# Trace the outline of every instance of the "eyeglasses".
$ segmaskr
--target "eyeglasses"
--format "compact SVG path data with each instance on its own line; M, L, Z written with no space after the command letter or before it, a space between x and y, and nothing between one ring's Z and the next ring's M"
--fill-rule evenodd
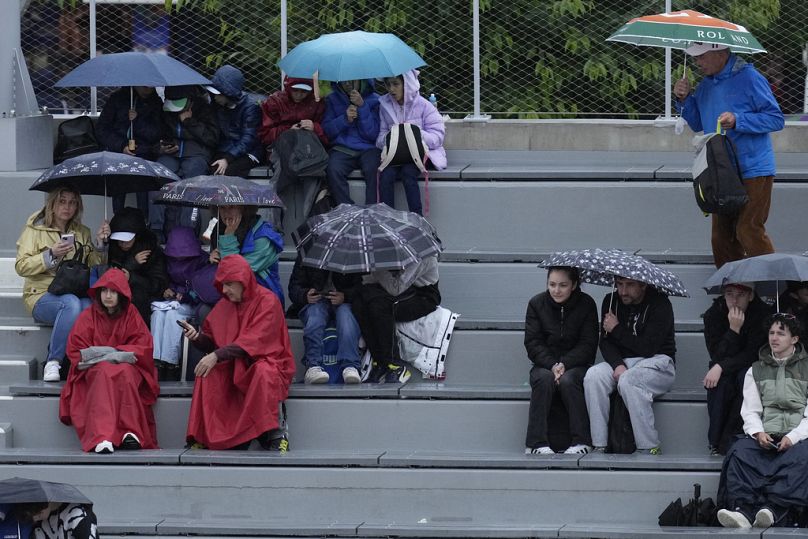
M775 313L773 316L774 319L795 320L796 320L797 317L793 314L789 313Z

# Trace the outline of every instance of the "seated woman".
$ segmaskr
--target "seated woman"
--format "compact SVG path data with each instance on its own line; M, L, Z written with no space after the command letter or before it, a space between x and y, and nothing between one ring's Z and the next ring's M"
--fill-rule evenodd
M121 268L127 277L132 295L132 302L148 325L150 322L152 301L161 299L168 283L163 252L154 233L148 230L143 213L135 208L128 207L115 214L110 223L111 232L108 259L110 266Z
M159 391L152 354L152 338L142 318L131 302L131 292L123 270L111 269L104 273L90 290L93 305L80 315L69 337L67 351L72 367L60 397L59 418L66 425L73 425L80 439L82 450L100 453L112 453L115 448L128 449L157 448L156 429L152 406L156 401Z
M589 421L584 395L583 380L587 370L594 362L598 343L599 327L596 303L590 296L580 290L580 282L577 270L569 267L550 267L547 274L547 290L533 297L528 304L525 325L525 347L529 358L534 364L530 372L530 383L532 389L526 440L526 454L553 454L548 437L548 420L554 395L558 393L568 413L571 445L563 452L569 454L587 454L591 448Z
M90 505L86 505L74 503L63 503L58 502L44 502L22 503L16 504L15 511L20 521L34 526L28 539L98 539L97 519Z
M219 221L211 236L211 248L210 259L211 263L218 263L220 259L232 254L242 255L254 273L258 283L276 294L283 308L285 302L279 275L278 260L283 248L283 236L274 230L272 226L261 218L254 206L220 206L219 211ZM224 230L220 229L224 224Z
M738 439L728 452L724 462L719 489L719 504L730 509L721 509L718 513L719 522L725 527L743 528L758 527L766 528L782 522L790 509L808 506L808 475L805 470L808 454L808 410L806 402L808 391L808 353L800 340L801 325L793 314L776 313L768 319L768 345L761 348L758 361L747 370L743 391L744 398L741 410L746 437Z
M229 255L220 260L214 283L223 296L204 321L201 332L186 324L185 335L195 347L206 353L195 368L196 379L192 398L186 438L191 447L197 445L211 449L245 449L256 438L264 449L286 451L289 442L279 423L279 406L286 399L295 371L295 364L283 311L276 295L257 284L255 276L246 260L241 255Z
M395 346L395 323L416 320L434 311L440 304L441 298L438 286L439 277L437 256L430 256L399 271L380 270L363 277L363 284L356 290L353 300L352 309L372 357L374 369L373 380L379 382L405 382L411 377L411 372L398 358L398 351Z
M93 248L90 230L80 222L83 209L81 195L75 187L63 186L48 193L45 206L30 216L18 240L15 267L17 274L25 279L23 289L23 301L37 323L53 324L43 378L47 383L60 381L60 371L65 355L65 348L68 335L80 312L90 304L90 300L70 294L53 294L47 291L54 278L59 261L72 258L76 253L76 244L81 243L89 266L102 262L102 254ZM96 246L103 246L110 233L109 225L104 221L96 233Z

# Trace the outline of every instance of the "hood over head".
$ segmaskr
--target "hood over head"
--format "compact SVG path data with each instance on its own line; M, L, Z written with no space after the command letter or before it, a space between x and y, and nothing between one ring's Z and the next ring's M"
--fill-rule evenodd
M115 268L109 268L88 291L89 297L96 303L98 292L103 288L107 288L118 292L120 298L122 310L125 310L126 306L131 300L132 295L130 286L126 277L122 270Z
M256 289L258 286L254 273L246 260L241 255L235 254L223 257L218 265L214 280L214 284L217 290L222 293L224 282L240 282L244 288L243 301L247 301L257 295Z
M164 250L165 255L174 258L180 258L193 257L206 254L202 249L199 241L196 236L194 230L189 227L182 226L173 228L169 233Z
M404 82L404 101L405 105L414 101L420 94L420 82L418 76L420 71L413 69L402 74Z
M241 95L243 90L245 79L243 73L236 67L229 65L223 65L215 72L211 80L212 84L205 88L213 94L222 94L229 98L238 99Z

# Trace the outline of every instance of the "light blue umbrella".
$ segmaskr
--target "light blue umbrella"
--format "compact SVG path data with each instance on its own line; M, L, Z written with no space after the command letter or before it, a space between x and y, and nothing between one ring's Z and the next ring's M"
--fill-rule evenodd
M343 81L396 76L410 70L426 65L425 61L410 47L395 35L387 33L373 33L361 31L326 34L297 46L278 62L278 66L290 77L317 78L330 81Z
M111 87L142 86L157 87L191 85L206 85L211 84L209 80L181 62L167 55L152 53L126 52L101 55L84 62L66 75L55 84L56 87Z

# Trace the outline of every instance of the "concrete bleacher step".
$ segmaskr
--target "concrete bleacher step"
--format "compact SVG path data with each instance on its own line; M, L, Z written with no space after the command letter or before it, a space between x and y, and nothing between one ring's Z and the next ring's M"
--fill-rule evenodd
M0 384L6 386L21 382L27 381L36 377L36 360L32 357L23 355L17 356L4 353L0 355ZM7 393L0 393L1 395Z

